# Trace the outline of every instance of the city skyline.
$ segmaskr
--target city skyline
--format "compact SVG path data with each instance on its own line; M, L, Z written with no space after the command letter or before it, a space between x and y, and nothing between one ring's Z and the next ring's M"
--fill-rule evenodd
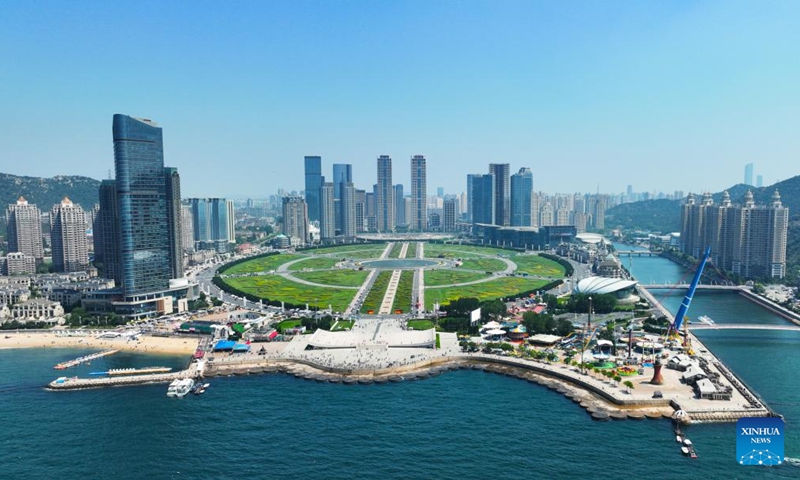
M52 4L45 15L35 4L8 4L0 21L0 50L11 67L4 76L1 157L8 173L48 177L65 173L105 179L113 153L106 142L108 116L120 112L155 118L170 132L166 160L181 171L185 196L264 197L263 177L277 178L285 189L303 190L302 157L319 153L330 162L353 164L353 183L364 188L372 184L373 159L384 152L396 160L424 154L430 178L442 179L441 186L453 194L467 190L462 179L447 175L455 164L466 172L482 172L488 162L531 168L541 191L621 192L630 183L639 191L719 191L741 181L741 166L752 163L766 186L795 175L785 167L793 164L799 146L791 127L797 124L798 98L794 93L800 70L789 58L800 37L790 20L800 11L799 4L704 3L700 4L584 5L466 2L456 11L438 3L388 2L367 10L356 3L253 4L230 12L180 4L158 5L158 15L152 15L153 5L146 2L132 6L90 5L77 12L69 6ZM387 19L407 25L400 39L385 38L376 34ZM135 41L148 55L115 56ZM396 169L394 183L411 185L408 169ZM130 19L138 19L136 33L119 34ZM49 81L49 73L63 65L58 83ZM563 165L583 173L579 178L563 174ZM49 142L36 141L43 126L47 128ZM448 18L448 29L433 28ZM142 77L150 81L147 90L140 87ZM374 122L376 111L386 120Z

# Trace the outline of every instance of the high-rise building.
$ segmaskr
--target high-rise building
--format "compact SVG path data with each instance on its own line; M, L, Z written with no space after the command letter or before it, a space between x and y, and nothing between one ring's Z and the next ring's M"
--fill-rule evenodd
M437 196L443 198L444 196L444 188L442 187L437 187Z
M456 221L457 199L446 199L443 204L442 225L442 231L455 231L456 227Z
M196 294L196 284L190 284L176 268L181 264L175 257L184 255L180 250L180 227L173 224L178 221L180 200L179 179L175 170L164 167L162 128L150 120L116 114L113 119L114 158L116 175L114 181L103 181L100 187L100 219L102 234L104 276L115 279L118 288L91 292L82 298L82 304L88 312L97 314L113 312L130 319L151 317L186 310L189 298Z
M533 176L530 168L521 168L518 173L511 176L511 185L510 189L511 201L511 226L532 226L531 213L532 206L531 199L533 188Z
M427 225L428 214L427 207L427 185L426 160L424 156L420 155L416 155L411 158L411 211L409 221L409 229L416 231L424 231Z
M472 194L474 174L467 174L467 186L466 193L467 199L466 203L467 211L467 216L466 220L471 223L473 222L472 215L473 217L473 199Z
M756 178L756 187L759 188L763 187L763 176L761 175L757 175Z
M355 204L350 204L351 211L347 211L343 207L343 203L344 189L347 184L353 182L352 175L352 165L348 164L333 164L333 181L335 209L335 230L337 235L346 235L344 231L345 229L344 223L347 216L353 217L354 213L352 210Z
M510 226L510 164L505 164L489 164L489 173L494 174L495 215L494 213L495 224L503 226Z
M196 250L214 250L218 253L227 253L231 250L235 242L235 224L233 204L232 200L221 198L192 198L187 200L192 209L192 223L194 231L194 244Z
M398 184L394 186L395 215L395 225L397 226L404 225L408 224L405 206L405 201L404 188L402 184Z
M81 207L72 203L68 197L64 197L61 203L54 205L50 214L53 269L57 272L74 272L85 271L89 268L86 226L86 215Z
M367 201L366 196L367 194L365 190L355 189L355 225L356 233L361 233L366 232L366 215L367 217L366 207Z
M762 277L783 278L786 273L786 251L789 211L782 204L779 193L775 191L770 205L756 205L752 193L748 191L743 205L731 205L729 192L724 192L720 206L714 205L710 194L705 194L701 202L697 203L694 196L690 193L682 209L680 247L683 252L698 258L710 246L712 251L711 261L719 267L746 277Z
M164 169L165 186L165 190L167 205L167 223L169 238L169 255L171 266L171 278L180 278L184 276L183 263L183 247L181 211L180 177L176 168L168 167Z
M548 226L555 226L555 220L554 218L555 214L552 204L547 202L540 208L539 223L539 227Z
M744 184L749 186L753 186L754 165L753 163L749 163L745 165L744 178Z
M120 226L119 230L122 291L126 298L169 289L169 280L173 277L170 242L171 229L168 223L169 219L168 209L171 199L167 198L164 164L162 128L150 120L135 118L123 115L114 115L113 130L117 196Z
M380 155L377 160L377 183L375 195L376 201L376 227L379 232L393 232L395 227L394 222L395 218L394 211L394 190L392 180L392 159L387 155Z
M472 190L468 194L472 204L472 224L495 224L495 203L496 197L494 189L496 184L495 179L493 174L470 174Z
M184 252L194 252L194 229L192 209L191 205L185 205L181 205L181 234L182 240L181 245Z
M336 234L336 215L334 191L334 184L331 182L323 182L320 191L320 237L323 241L335 238Z
M9 253L18 252L36 259L37 264L42 262L44 255L42 236L42 229L41 212L37 206L29 203L24 197L20 197L15 204L10 204L6 212L8 249Z
M6 257L0 257L0 272L4 275L17 275L36 274L36 259L33 257L20 252L11 252L13 253L8 253Z
M113 279L117 286L121 285L122 280L120 258L119 231L120 223L116 184L116 180L102 180L99 189L99 202L100 206L94 231L93 240L95 244L95 259L96 265L104 278Z
M342 222L340 234L346 237L354 237L356 233L357 229L356 197L354 184L351 182L347 182L342 184L340 193L341 197L340 201L342 217Z
M307 206L305 201L302 197L296 196L285 196L283 199L283 234L290 238L290 242L294 245L305 245L308 241L308 219Z
M305 199L308 210L308 221L315 222L320 220L320 188L325 179L322 175L321 156L304 156L305 170Z

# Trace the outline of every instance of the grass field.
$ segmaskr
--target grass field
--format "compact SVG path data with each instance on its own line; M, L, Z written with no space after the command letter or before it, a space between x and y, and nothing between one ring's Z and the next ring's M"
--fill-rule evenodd
M435 327L432 321L423 319L419 319L417 320L409 320L407 323L408 327L414 330L427 330Z
M487 272L499 272L506 269L506 263L496 258L489 258L473 257L471 258L464 258L462 266L463 269L476 270Z
M352 245L320 248L307 251L309 253L314 253L318 255L332 254L336 254L339 258L343 257L352 258L378 258L385 248L386 244L366 244L364 245Z
M476 298L482 301L487 300L507 297L523 291L533 290L547 284L549 281L536 279L517 277L502 277L497 279L473 285L458 287L448 287L432 288L426 287L425 299L426 303L426 309L430 310L434 302L438 301L442 305L447 304L456 299L469 297Z
M399 255L402 248L403 244L402 242L395 242L391 251L389 255L390 258L399 258Z
M275 329L282 334L286 328L287 329L292 328L301 325L301 320L297 319L288 319L282 321L275 325Z
M518 265L517 273L526 273L530 275L544 276L556 278L562 278L565 274L565 268L556 262L536 255L526 254L517 254L509 259Z
M303 260L288 267L288 270L293 271L297 271L305 269L325 269L332 268L340 261L342 257L336 256L328 257L310 256Z
M310 307L327 308L330 303L335 311L343 312L352 300L358 290L351 289L346 290L333 288L317 287L299 284L277 275L231 278L223 279L225 283L242 291L266 300L279 301L301 305L308 303Z
M355 287L361 286L370 272L365 270L361 271L345 270L334 270L332 271L306 272L295 272L292 275L300 279L315 283L334 286Z
M249 273L262 272L276 270L279 266L283 264L299 258L303 258L303 255L293 254L279 254L255 259L238 264L232 267L223 273L223 275L227 275Z
M379 273L361 308L361 313L367 313L368 310L374 310L376 314L380 308L393 271L387 270Z
M409 244L406 255L406 258L415 258L416 256L416 252L417 242L409 242Z
M414 271L408 270L404 270L401 274L401 276L393 303L392 312L399 309L406 313L411 310L412 299L413 279Z
M488 277L485 273L462 271L455 269L439 269L435 270L426 270L424 274L425 286L438 286L463 283L477 280Z
M425 248L425 254L427 258L436 257L440 254L443 254L449 258L461 257L466 256L472 256L468 254L476 254L488 256L497 256L498 254L506 256L514 254L514 251L501 249L490 247L481 247L472 245L468 245L446 244L448 245L426 243Z

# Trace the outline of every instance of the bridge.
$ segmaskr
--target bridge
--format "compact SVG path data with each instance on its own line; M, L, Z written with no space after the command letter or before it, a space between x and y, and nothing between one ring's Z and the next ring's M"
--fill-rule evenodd
M660 256L660 252L652 252L648 250L617 250L616 253L619 256L649 256L647 257L654 256Z
M728 290L732 291L743 290L751 290L747 287L734 285L720 285L698 284L696 288L699 290ZM689 284L640 284L637 286L648 289L671 289L688 290Z
M705 324L690 324L689 329L693 331L696 330L733 330L737 329L750 330L772 330L795 331L800 331L800 325L783 325L761 324L715 324L711 325Z

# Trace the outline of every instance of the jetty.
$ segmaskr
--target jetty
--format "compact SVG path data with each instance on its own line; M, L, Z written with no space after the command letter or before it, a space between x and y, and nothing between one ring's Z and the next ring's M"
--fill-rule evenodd
M191 364L185 369L177 372L161 373L150 373L138 375L120 375L91 378L65 377L60 377L46 385L48 389L57 391L98 388L118 386L128 386L159 383L169 383L177 379L194 378L203 377L206 362L202 360Z
M60 363L54 366L54 369L59 370L63 370L84 363L100 358L114 354L119 352L119 350L109 350L92 354L74 359L69 361Z
M157 373L165 373L170 372L173 368L155 366L157 367L131 368L112 369L102 372L91 372L90 375L103 375L114 376L135 375L139 375Z

